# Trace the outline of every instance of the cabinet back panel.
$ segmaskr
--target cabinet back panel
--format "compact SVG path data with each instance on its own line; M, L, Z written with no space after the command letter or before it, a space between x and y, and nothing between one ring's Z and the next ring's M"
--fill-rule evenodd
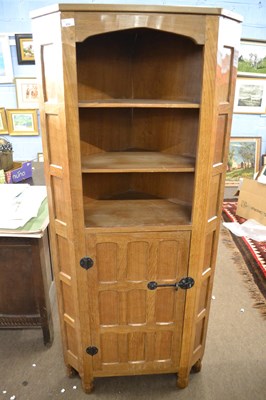
M111 109L80 109L80 121L81 155L88 155L101 152L106 152L125 151L130 149L152 151L158 151L170 154L195 156L196 152L198 125L198 110L156 109Z
M148 29L136 28L93 36L81 43L77 43L77 55L78 89L79 100L106 99L118 98L125 99L159 99L200 101L202 74L202 46L196 45L191 39L170 33Z

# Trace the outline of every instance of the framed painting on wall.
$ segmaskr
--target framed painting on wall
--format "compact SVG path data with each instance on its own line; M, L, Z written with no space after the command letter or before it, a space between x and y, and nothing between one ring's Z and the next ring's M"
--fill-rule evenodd
M228 159L227 163L226 182L226 186L238 186L240 178L248 178L253 179L255 174L258 173L260 167L261 147L261 137L231 137L230 141Z
M16 89L17 99L18 108L22 109L24 108L28 109L37 108L39 107L38 98L38 90L37 79L35 78L16 78L15 81L16 85Z
M243 39L240 44L240 48L238 62L238 75L247 76L258 77L262 77L266 78L266 41L258 41Z
M0 108L0 135L8 134L8 129L6 115L5 110L4 108Z
M15 36L17 55L18 63L19 65L24 64L35 64L33 41L32 34L15 34Z
M9 37L6 35L0 35L0 83L12 83L13 81L13 69L11 55L9 41Z
M263 114L265 113L266 105L266 79L248 78L237 78L236 85L235 97L234 106L234 113Z
M35 109L22 110L16 109L6 109L9 134L12 136L34 136L39 134L38 130L37 113Z

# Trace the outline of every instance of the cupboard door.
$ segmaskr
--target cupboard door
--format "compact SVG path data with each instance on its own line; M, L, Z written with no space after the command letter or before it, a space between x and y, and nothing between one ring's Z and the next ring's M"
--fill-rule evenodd
M149 290L147 286L150 281L155 281L159 284L172 284L187 276L190 232L148 232L125 234L114 233L108 234L87 234L87 255L93 259L94 265L88 270L87 281L90 309L91 341L88 345L97 347L98 351L92 358L94 376L117 375L162 372L176 372L178 368L186 291L181 289L177 290L173 287L159 287L154 290Z

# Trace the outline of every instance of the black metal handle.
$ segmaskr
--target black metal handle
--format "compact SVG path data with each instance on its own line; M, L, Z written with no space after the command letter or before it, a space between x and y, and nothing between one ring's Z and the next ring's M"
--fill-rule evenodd
M193 278L189 277L184 277L186 278L183 278L178 282L171 284L158 284L157 282L153 281L149 282L147 285L148 289L150 290L154 290L158 288L159 287L174 287L176 291L179 288L186 290L189 289L193 287L195 282Z
M84 257L80 260L80 266L85 269L87 270L92 267L94 263L93 261L94 260L89 257L86 256Z

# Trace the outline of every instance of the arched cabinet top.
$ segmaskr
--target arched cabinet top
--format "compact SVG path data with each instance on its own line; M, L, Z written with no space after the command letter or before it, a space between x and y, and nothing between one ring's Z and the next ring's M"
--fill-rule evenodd
M196 43L202 45L205 43L205 20L207 16L219 17L220 16L239 21L242 21L240 16L229 11L219 8L204 7L156 6L140 5L76 4L56 4L32 12L30 16L34 19L49 14L61 12L61 25L63 29L71 26L75 26L75 42L82 42L89 37L102 33L138 28L147 28L169 32L187 37L191 39ZM72 20L69 25L68 20Z

